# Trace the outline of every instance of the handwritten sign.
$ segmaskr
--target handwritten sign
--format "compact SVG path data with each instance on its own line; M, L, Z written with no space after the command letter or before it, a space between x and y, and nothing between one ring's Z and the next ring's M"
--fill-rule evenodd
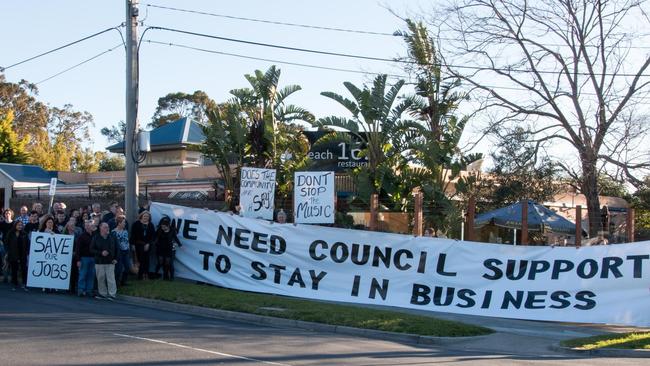
M66 290L69 288L74 236L70 235L63 235L38 232L32 232L31 235L27 285L31 287L35 287Z
M260 218L269 220L273 220L276 171L275 169L266 169L243 167L241 173L240 204L243 216L253 218Z
M335 172L296 172L294 182L294 214L296 223L334 223L335 215L335 203L334 205L335 190L334 186L335 176Z

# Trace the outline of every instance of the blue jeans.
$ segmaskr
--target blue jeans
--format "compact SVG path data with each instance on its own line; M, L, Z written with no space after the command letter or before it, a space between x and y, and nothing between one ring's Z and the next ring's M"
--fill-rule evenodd
M93 257L81 257L81 266L79 270L79 277L77 291L79 295L84 293L91 296L94 288L95 272L95 261Z
M117 263L115 267L115 281L122 284L125 283L129 272L132 266L131 261L130 254L130 250L119 250L118 254Z

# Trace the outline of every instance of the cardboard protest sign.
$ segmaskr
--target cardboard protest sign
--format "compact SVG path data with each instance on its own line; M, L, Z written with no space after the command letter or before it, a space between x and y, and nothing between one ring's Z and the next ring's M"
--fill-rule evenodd
M36 287L68 290L70 283L70 276L73 253L74 236L70 235L64 235L41 232L31 232L28 272L27 285L31 287Z
M276 170L274 169L266 169L243 167L241 173L240 198L241 208L243 217L260 218L269 220L273 220Z
M335 172L295 172L294 185L294 219L296 223L334 223L335 217L335 205L334 201L335 193Z

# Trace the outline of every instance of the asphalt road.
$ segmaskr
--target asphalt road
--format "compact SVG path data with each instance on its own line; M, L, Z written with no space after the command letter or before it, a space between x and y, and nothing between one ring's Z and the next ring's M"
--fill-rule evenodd
M5 285L0 285L0 365L243 365L442 365L446 364L481 365L643 365L645 360L634 359L588 358L558 354L542 349L522 349L516 352L493 351L487 342L484 349L465 350L460 342L458 346L421 346L348 336L211 319L100 300L83 299L61 294L45 294L38 292L11 292Z

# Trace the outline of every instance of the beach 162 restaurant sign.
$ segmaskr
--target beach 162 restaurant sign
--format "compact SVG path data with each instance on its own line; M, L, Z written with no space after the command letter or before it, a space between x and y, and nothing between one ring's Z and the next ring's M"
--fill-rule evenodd
M359 143L355 143L356 139L353 134L349 134L352 144L348 141L338 141L334 139L331 141L316 143L319 139L327 134L327 131L304 131L303 133L307 138L311 146L308 157L314 164L311 168L315 170L330 171L338 172L353 169L359 167L366 166L368 163L366 156L361 156L361 147Z

